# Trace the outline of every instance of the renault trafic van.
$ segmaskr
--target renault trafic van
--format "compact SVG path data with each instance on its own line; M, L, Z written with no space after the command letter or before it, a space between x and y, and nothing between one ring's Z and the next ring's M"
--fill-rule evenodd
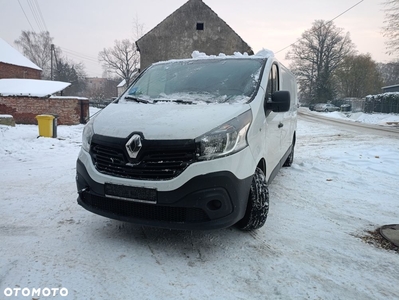
M89 211L106 217L143 225L177 229L215 229L235 225L244 230L253 230L264 226L269 208L269 197L268 186L282 166L290 166L293 161L296 138L297 96L296 80L292 73L275 59L270 51L264 50L253 56L243 54L210 56L195 52L192 59L174 60L156 63L146 69L134 81L122 96L109 105L87 123L83 132L83 141L77 162L77 173L76 178L79 204Z

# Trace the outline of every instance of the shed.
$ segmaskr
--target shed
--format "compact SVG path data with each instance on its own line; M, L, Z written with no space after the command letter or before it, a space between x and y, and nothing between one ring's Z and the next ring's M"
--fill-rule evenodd
M45 114L55 114L59 116L58 123L65 125L72 125L86 122L89 117L89 102L87 98L69 97L59 97L52 95L61 91L70 85L70 83L55 81L38 80L28 79L0 79L0 115L11 115L17 124L36 124L36 115Z

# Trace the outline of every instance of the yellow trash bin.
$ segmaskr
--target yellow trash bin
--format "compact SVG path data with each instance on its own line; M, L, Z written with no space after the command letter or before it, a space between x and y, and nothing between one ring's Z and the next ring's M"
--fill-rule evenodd
M52 115L38 115L34 118L36 118L38 122L39 133L39 136L46 137L53 137L53 121L55 117Z

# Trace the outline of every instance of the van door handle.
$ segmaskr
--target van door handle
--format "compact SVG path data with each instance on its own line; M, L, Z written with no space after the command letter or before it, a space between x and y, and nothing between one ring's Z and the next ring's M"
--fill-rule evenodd
M285 125L283 123L279 123L278 126L278 128L281 128Z

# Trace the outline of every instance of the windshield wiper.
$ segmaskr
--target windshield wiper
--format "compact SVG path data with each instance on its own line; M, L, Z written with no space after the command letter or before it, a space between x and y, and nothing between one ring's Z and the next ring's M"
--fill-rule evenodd
M127 100L132 100L137 102L140 103L150 104L154 103L148 100L144 99L134 96L130 95L128 95L123 98Z
M152 101L154 102L152 103L163 102L172 102L180 104L197 104L195 103L191 100L172 99L156 99Z

